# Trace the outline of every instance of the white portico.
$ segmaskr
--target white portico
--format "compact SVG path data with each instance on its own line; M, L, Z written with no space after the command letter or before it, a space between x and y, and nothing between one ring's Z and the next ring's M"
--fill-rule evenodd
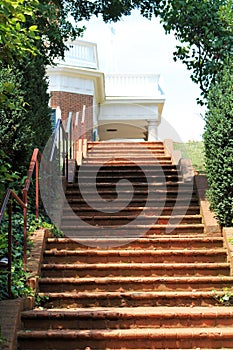
M76 101L85 101L85 96L92 96L92 108L93 112L90 114L93 119L89 125L93 125L93 129L96 138L104 141L112 139L141 139L153 141L158 139L157 132L157 128L161 121L162 112L165 100L165 96L160 84L160 76L156 74L105 74L99 71L97 48L97 44L79 40L68 44L70 50L66 52L64 61L58 61L56 66L48 67L47 73L49 78L49 91L53 97L52 102L54 108L62 102L62 109L67 116L69 111L78 112L73 109L80 108L78 102L72 106L67 106L68 99L74 98L74 94L77 96Z
M147 139L151 141L157 140L157 128L161 121L161 117L165 98L164 94L159 84L159 75L153 74L105 74L105 93L106 97L104 102L100 105L99 124L99 135L101 140L126 138L137 139Z

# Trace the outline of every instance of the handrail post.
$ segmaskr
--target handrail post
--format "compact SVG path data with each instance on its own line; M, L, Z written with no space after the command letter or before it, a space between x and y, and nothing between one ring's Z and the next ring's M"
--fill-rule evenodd
M8 203L8 294L11 299L12 296L12 205L11 198Z
M27 258L27 204L28 206L27 199L27 189L24 189L23 192L23 199L25 206L23 210L24 220L24 242L23 257L24 269L26 272Z
M62 133L62 152L63 164L62 175L67 177L66 170L66 161L67 163L66 154L66 142L64 133Z
M84 140L84 133L86 134L85 122L86 114L86 105L83 105L82 118L81 122L81 126L82 140Z
M72 148L73 142L72 137L73 139L73 135L72 130L73 132L72 128L72 124L71 122L70 129L70 159L72 159Z
M68 157L69 147L69 141L67 136L65 139L66 150L65 155L66 174L66 179L68 182L68 173L69 169L67 168L69 168L68 163L69 155Z
M39 216L39 162L37 157L36 162L36 217L38 220Z
M78 126L79 116L79 112L76 112L75 119L74 127L75 135L73 145L74 145L73 148L73 158L76 159L77 150L77 146L78 130Z
M59 126L58 137L58 156L59 172L60 175L61 164L61 160L60 158L61 152L61 133L60 128Z

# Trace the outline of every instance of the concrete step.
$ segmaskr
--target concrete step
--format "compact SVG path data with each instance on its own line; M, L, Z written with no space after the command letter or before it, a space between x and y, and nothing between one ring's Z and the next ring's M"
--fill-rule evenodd
M94 276L95 277L102 277L107 276L111 277L132 276L132 277L155 276L208 276L230 276L230 267L228 263L155 263L141 263L86 263L70 264L66 263L62 264L53 263L49 264L42 264L41 269L41 273L42 277L71 277L78 278Z
M137 164L128 162L129 163L127 163L123 165L113 165L109 164L99 165L91 164L93 165L84 164L81 166L76 167L78 172L80 168L84 171L91 173L97 173L95 172L104 173L112 173L110 172L121 174L127 174L131 173L143 175L145 172L151 175L159 173L165 173L167 172L180 173L180 167L174 164L156 164L156 163L143 166L142 168L138 165Z
M158 263L204 263L227 262L227 255L225 249L217 248L219 249L191 249L187 250L181 249L171 250L159 249L155 250L149 249L145 250L141 249L132 250L128 249L102 249L74 250L46 250L44 253L44 263L77 263L118 263Z
M98 161L102 163L115 161L118 162L133 162L137 164L139 162L143 161L148 161L154 163L159 162L169 162L169 164L172 164L171 157L163 154L155 154L157 155L147 152L145 152L140 154L134 153L136 154L124 153L122 155L120 151L117 155L117 153L106 154L102 153L103 154L97 153L89 152L87 158L86 158L84 163L89 163L89 161Z
M165 204L164 202L164 198L155 198L150 199L150 204L152 209L154 208L158 208L159 206L160 210L161 210L166 207L173 208L175 205L175 208L179 207L184 206L188 209L191 206L196 206L198 205L198 201L196 197L194 197L189 200L186 198L182 198L178 196L178 197L165 198ZM70 193L69 197L67 194L67 201L68 201L70 205L86 206L87 208L91 208L89 206L83 197L78 198ZM136 207L145 206L147 203L147 197L134 196L127 207L124 208L133 207L131 206ZM88 198L88 203L89 203L95 207L101 208L102 203L100 203L100 201L95 198ZM118 199L116 203L111 203L111 207L113 208L117 205L122 207L122 203L126 204L125 203L125 199L124 202L122 199Z
M124 225L129 223L137 218L137 224L143 224L145 225L152 222L159 225L167 225L171 219L172 216L162 216L140 215L122 215L118 213L112 214L105 213L105 214L98 215L98 212L91 215L85 215L77 214L83 221L92 225L112 225L110 226L119 225ZM199 215L180 215L182 216L175 215L172 219L178 220L182 224L202 224L202 217ZM62 217L62 227L66 226L67 224L71 225L74 218L73 215L67 215Z
M106 181L98 183L99 182L95 183L95 179L91 179L93 180L88 182L86 177L79 182L71 183L67 185L66 193L69 193L71 191L80 191L80 182L83 187L84 184L87 187L84 187L85 191L89 192L91 187L92 192L95 185L98 191L99 192L110 191L115 192L121 190L122 192L125 191L127 192L129 189L133 188L134 192L140 191L147 192L149 187L150 192L163 193L176 193L182 194L191 193L196 194L196 190L194 189L192 184L172 183L158 182L152 183L154 182L133 182L127 179L117 179L116 181L112 179L107 182Z
M39 293L38 295L42 300L44 308L75 308L80 307L84 308L97 307L150 307L166 306L170 307L177 306L193 307L200 306L206 306L210 307L215 306L221 306L215 295L224 296L225 292L220 289L216 289L216 291L199 291L195 290L183 291L127 291L120 291L110 292L106 291L90 292L53 292Z
M199 276L195 277L179 276L148 277L118 276L116 277L103 277L63 278L65 277L57 278L48 277L39 279L39 287L41 292L64 292L107 291L111 292L120 291L154 291L152 290L161 291L190 291L194 290L201 291L211 291L217 288L230 288L233 284L233 276Z
M198 307L194 308L188 307L151 307L119 308L93 308L85 309L81 308L65 310L64 309L32 310L23 312L21 316L22 323L24 328L32 330L60 329L87 329L87 323L90 329L123 329L138 328L142 329L147 328L175 328L190 327L195 328L196 326L205 328L212 327L218 327L221 329L224 327L233 327L233 322L232 318L233 312L233 307Z
M149 207L137 206L132 206L128 205L126 208L122 209L121 206L116 203L113 205L115 206L111 205L112 211L117 211L121 216L139 215L143 211L147 215L155 215L159 212L161 216L171 215L174 207L162 207L164 208L156 207L153 208ZM101 215L105 216L106 214L104 211L105 207L98 205L98 213L90 206L78 205L71 203L71 205L64 206L63 213L63 217L70 214L70 209L72 206L72 211L76 213L80 216L85 215L97 215L101 216ZM200 210L199 206L191 206L187 208L183 206L176 206L175 213L178 215L182 214L193 215L199 215Z
M124 165L128 164L129 160L120 158L118 159L106 159L106 163L103 158L85 158L83 161L83 165L88 165L92 164L99 165L104 165L108 164L109 165L113 165L117 166L120 165ZM159 157L157 157L153 160L149 159L147 160L142 157L141 159L135 158L134 163L139 166L147 165L151 165L153 166L155 164L167 165L172 164L172 161L168 159L159 159ZM133 161L132 157L131 160L132 161Z
M97 174L93 172L94 173L84 171L83 173L84 175L81 181L85 181L87 183L93 183L93 179L97 183L101 183L106 182L113 183L118 181L122 179L125 179L133 183L139 183L147 181L147 182L151 183L155 182L156 184L160 182L165 182L166 180L166 185L172 184L177 185L179 185L183 183L181 180L181 174L170 172L163 173L163 172L156 174L151 174L153 175L148 174L142 175L144 174L137 174L139 175L125 173L125 174L112 173L112 174L109 172L104 174L104 173ZM75 180L78 184L78 174L76 174L76 180ZM68 184L68 187L74 185L72 184Z
M178 181L174 182L170 181L165 182L153 181L154 177L146 178L142 179L137 177L133 178L129 177L122 180L127 180L136 188L143 188L149 185L156 188L158 190L172 190L174 191L181 190L196 191L193 188L193 184L185 183ZM97 180L96 182L98 187L112 187L117 185L123 188L128 186L128 183L123 183L119 181L123 178L117 176L113 177L109 176L107 179L103 177L99 178L99 177L95 178L85 176L81 178L82 183L84 183L88 186L89 185L93 185L93 181ZM77 178L77 182L67 184L67 189L74 189L79 188L79 183Z
M195 195L194 191L186 189L177 189L171 190L159 189L155 187L151 187L151 185L149 190L147 185L145 188L138 189L137 187L132 190L129 185L125 186L117 186L113 185L108 188L101 188L98 186L95 187L99 195L105 198L113 198L117 197L120 193L122 199L127 198L128 199L131 195L138 198L142 198L147 200L149 192L150 194L150 199L153 194L155 200L155 204L158 199L166 200L168 198L177 198L178 196L182 199L186 199L187 204L189 204L188 199ZM79 190L79 188L68 189L65 193L68 199L71 197L79 198L80 196L84 196L88 194L90 197L92 194L95 199L96 195L96 191L89 187L85 184L84 191Z
M84 225L80 225L80 221L78 221L79 226L75 225L72 226L72 223L61 226L61 228L67 236L72 237L86 237L87 239L92 238L105 238L106 240L110 238L119 238L119 241L123 236L123 238L128 237L133 240L143 235L161 235L170 233L173 235L181 235L196 234L200 234L204 233L204 224L173 224L155 225L157 224L145 225L135 224L134 221L128 224L116 225L109 223L105 226L106 225L92 225L87 223Z
M88 150L91 151L96 150L105 151L109 152L109 149L114 150L125 150L130 153L135 151L138 150L148 150L153 150L157 151L163 150L164 152L164 144L161 142L145 142L141 143L131 142L106 142L108 143L101 142L89 143L88 141Z
M212 249L223 248L223 237L209 237L204 235L196 236L172 236L170 235L161 237L157 236L149 236L142 238L138 238L137 240L130 242L126 239L121 238L122 246L118 247L118 250L124 249L150 249L148 250L156 249L179 250L183 249L187 250L194 249ZM83 244L79 241L77 242L69 238L48 238L46 245L47 250L51 249L54 250L66 249L69 250L83 250L92 249L85 244L87 243L86 239L83 240ZM96 247L100 248L102 246L102 242L100 239L98 247L98 241L94 241L97 245ZM113 238L110 242L114 247L116 242Z
M138 148L133 151L125 148L113 148L111 151L111 155L109 154L109 150L107 149L99 149L98 147L94 147L96 148L93 148L88 151L88 155L89 157L96 156L100 157L103 156L111 156L116 157L114 156L121 157L125 157L123 156L129 157L129 155L131 160L131 155L134 157L139 156L139 157L144 155L149 156L149 155L154 156L166 156L165 150L161 148L162 149L156 148L145 148L147 149L142 148Z
M154 349L168 349L172 348L183 349L189 347L195 348L200 347L204 344L208 349L213 349L213 347L232 348L233 328L224 328L220 331L213 327L209 328L191 328L173 329L167 328L159 329L151 328L145 329L93 330L44 330L28 332L21 331L19 334L19 350L23 348L24 350L29 349L64 349L68 347L71 349L118 349L133 349L138 348L143 349L147 348Z

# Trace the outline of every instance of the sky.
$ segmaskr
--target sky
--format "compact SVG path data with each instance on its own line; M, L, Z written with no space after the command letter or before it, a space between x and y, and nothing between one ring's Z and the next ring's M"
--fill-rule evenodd
M182 62L173 62L173 54L177 42L173 34L166 35L163 28L158 19L154 18L150 21L142 17L138 11L134 11L131 16L125 17L120 21L116 23L105 24L101 18L94 17L89 21L84 23L87 28L82 39L97 43L100 70L106 73L148 73L161 75L162 87L165 93L166 100L163 111L161 124L159 130L159 139L171 138L179 142L187 142L191 140L200 141L202 138L204 123L203 119L204 109L197 104L196 100L200 95L200 91L197 85L192 82L190 77L190 73Z

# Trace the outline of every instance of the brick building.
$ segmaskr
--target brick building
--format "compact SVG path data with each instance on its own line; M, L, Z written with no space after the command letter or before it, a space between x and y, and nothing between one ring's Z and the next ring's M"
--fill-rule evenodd
M165 100L164 92L162 91L159 80L160 76L156 74L105 74L99 71L97 48L96 44L84 41L78 40L69 44L69 49L66 53L64 61L58 61L56 66L48 67L47 72L49 79L50 105L54 111L59 106L61 110L62 119L67 120L70 111L78 117L78 122L80 125L83 112L83 106L85 106L85 121L88 140L98 139L102 140L117 139L140 139L157 140L157 128L161 121L162 112Z

